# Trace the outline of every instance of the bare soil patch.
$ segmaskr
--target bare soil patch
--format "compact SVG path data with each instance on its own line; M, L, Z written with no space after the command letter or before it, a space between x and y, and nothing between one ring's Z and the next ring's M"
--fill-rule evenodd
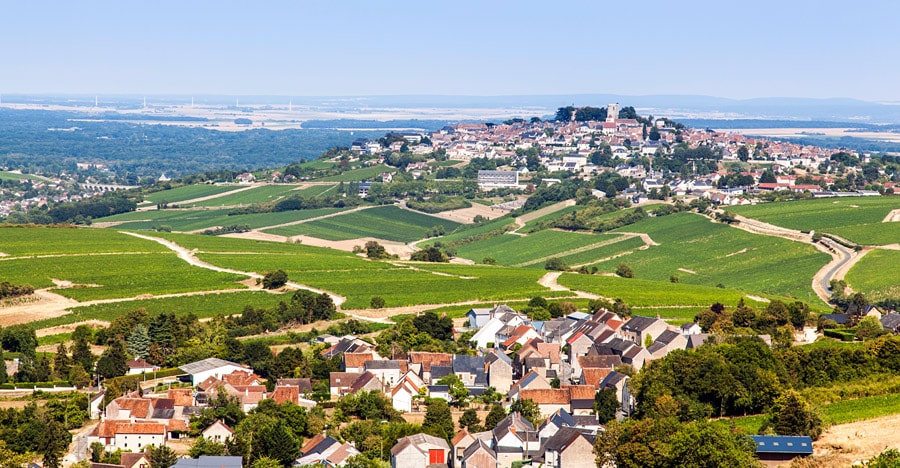
M506 214L506 211L477 203L473 203L472 207L455 210L451 210L437 213L429 213L430 215L466 224L470 224L474 222L474 218L479 215L488 219L493 219Z
M893 210L884 218L883 222L900 222L900 209L897 209Z
M691 274L696 274L696 272L692 270L683 268L679 268L676 270L683 272Z
M759 302L766 303L771 303L770 299L765 298L760 296L752 295L747 294L746 297L752 300Z
M80 322L41 329L36 331L36 335L39 337L73 332L79 325L87 325L96 328L109 326L109 322L98 320L89 320Z
M0 326L5 326L26 323L44 319L57 317L68 313L67 309L79 305L77 301L65 297L45 289L42 289L29 296L26 302L19 302L13 305L7 306L0 305Z
M725 255L725 259L726 258L736 255L745 253L751 250L751 249L747 248L745 248L738 251L731 253ZM754 249L753 249L752 250L756 250Z
M832 458L835 463L823 466L851 466L855 462L868 459L889 448L900 448L900 442L895 435L900 431L900 415L893 415L885 417L832 426L814 444L815 455Z

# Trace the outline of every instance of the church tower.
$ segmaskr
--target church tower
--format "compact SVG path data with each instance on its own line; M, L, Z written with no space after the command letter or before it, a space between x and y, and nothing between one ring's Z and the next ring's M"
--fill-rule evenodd
M619 109L619 103L608 104L607 111L607 115L606 122L614 122L618 119Z

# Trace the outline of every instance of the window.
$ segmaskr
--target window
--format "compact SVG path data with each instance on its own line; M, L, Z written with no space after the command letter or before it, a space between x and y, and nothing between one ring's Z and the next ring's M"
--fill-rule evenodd
M440 449L429 449L429 464L444 464L445 462L444 455L444 451Z

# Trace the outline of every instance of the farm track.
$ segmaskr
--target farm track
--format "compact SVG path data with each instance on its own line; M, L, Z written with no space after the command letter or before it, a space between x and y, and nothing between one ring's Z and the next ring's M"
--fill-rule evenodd
M812 236L802 232L773 225L739 215L734 216L740 222L731 226L756 234L780 237L793 241L812 245L817 249L832 256L832 260L825 265L813 276L811 287L823 302L828 303L831 295L830 288L830 282L834 279L842 279L846 273L863 256L864 252L856 254L851 250L837 243L824 238L819 243L812 243Z
M123 233L159 243L176 252L180 258L191 265L215 271L240 275L262 280L263 275L255 272L248 272L220 267L203 261L197 258L192 251L173 242L160 238L129 232L123 232ZM389 323L387 320L359 315L354 314L341 309L341 305L346 302L346 298L331 292L322 290L298 283L289 281L285 286L295 289L307 290L319 294L327 294L332 300L338 310L354 318L366 321L371 321Z
M630 233L622 233L626 235L609 239L596 243L577 248L551 255L531 260L511 266L516 267L524 267L544 262L552 258L558 257L559 258L584 252L620 242L632 237L637 236ZM650 245L646 241L645 239L645 244ZM645 235L648 239L650 237ZM653 245L659 245L654 243Z
M575 205L575 200L565 200L565 201L554 204L516 218L513 220L518 227L509 233L524 236L528 234L518 233L518 230L524 227L529 222L555 212L563 209L567 207Z
M258 183L232 190L220 193L177 202L173 202L173 204L189 204L198 203L246 191L262 186L267 185L267 184ZM156 204L152 204L144 207L138 207L135 211L148 211L156 208Z

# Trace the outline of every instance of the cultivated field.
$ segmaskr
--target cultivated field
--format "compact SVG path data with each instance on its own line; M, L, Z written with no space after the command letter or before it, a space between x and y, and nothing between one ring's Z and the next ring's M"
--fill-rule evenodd
M184 186L152 193L144 197L145 201L156 203L166 202L171 204L186 200L190 200L198 198L211 196L225 193L242 188L242 186L234 185L214 185L199 184Z
M455 222L407 210L394 206L383 206L305 223L262 231L267 233L284 236L304 235L329 240L347 240L368 237L400 242L408 242L424 238L433 227L440 225L449 233L461 225Z
M863 292L868 300L875 302L891 298L896 299L900 298L900 250L874 250L869 252L852 267L844 278L854 291Z
M271 213L258 213L228 216L228 210L222 209L208 209L166 210L131 212L98 219L98 223L116 222L115 229L138 230L152 230L160 226L168 226L177 231L186 232L211 228L219 226L248 225L254 229L312 218L338 212L344 210L337 208L324 208L318 209L290 211Z
M376 166L354 169L347 171L335 176L326 177L318 180L324 181L339 182L350 182L367 180L371 180L380 174L386 172L394 173L397 169L384 165L376 165Z
M530 266L542 268L549 257L563 256L567 252L575 250L612 244L625 239L625 236L570 232L553 230L543 230L526 236L506 234L481 241L463 245L458 248L458 255L480 263L484 257L492 257L500 264L513 266Z
M779 226L804 231L814 230L836 234L858 243L870 245L882 245L900 242L900 223L883 223L884 218L893 210L900 208L900 196L876 197L830 198L760 204L752 206L733 207L728 209L741 215Z
M157 252L168 252L165 248L157 244L109 230L82 228L53 228L31 227L11 227L0 227L0 251L10 256L58 255L77 254ZM5 267L0 263L0 272ZM7 257L5 261L12 260Z
M188 207L207 207L230 206L239 206L275 201L282 198L299 192L300 186L296 185L285 184L283 185L265 185L242 191L232 194L226 194L222 196L194 203L182 205Z

